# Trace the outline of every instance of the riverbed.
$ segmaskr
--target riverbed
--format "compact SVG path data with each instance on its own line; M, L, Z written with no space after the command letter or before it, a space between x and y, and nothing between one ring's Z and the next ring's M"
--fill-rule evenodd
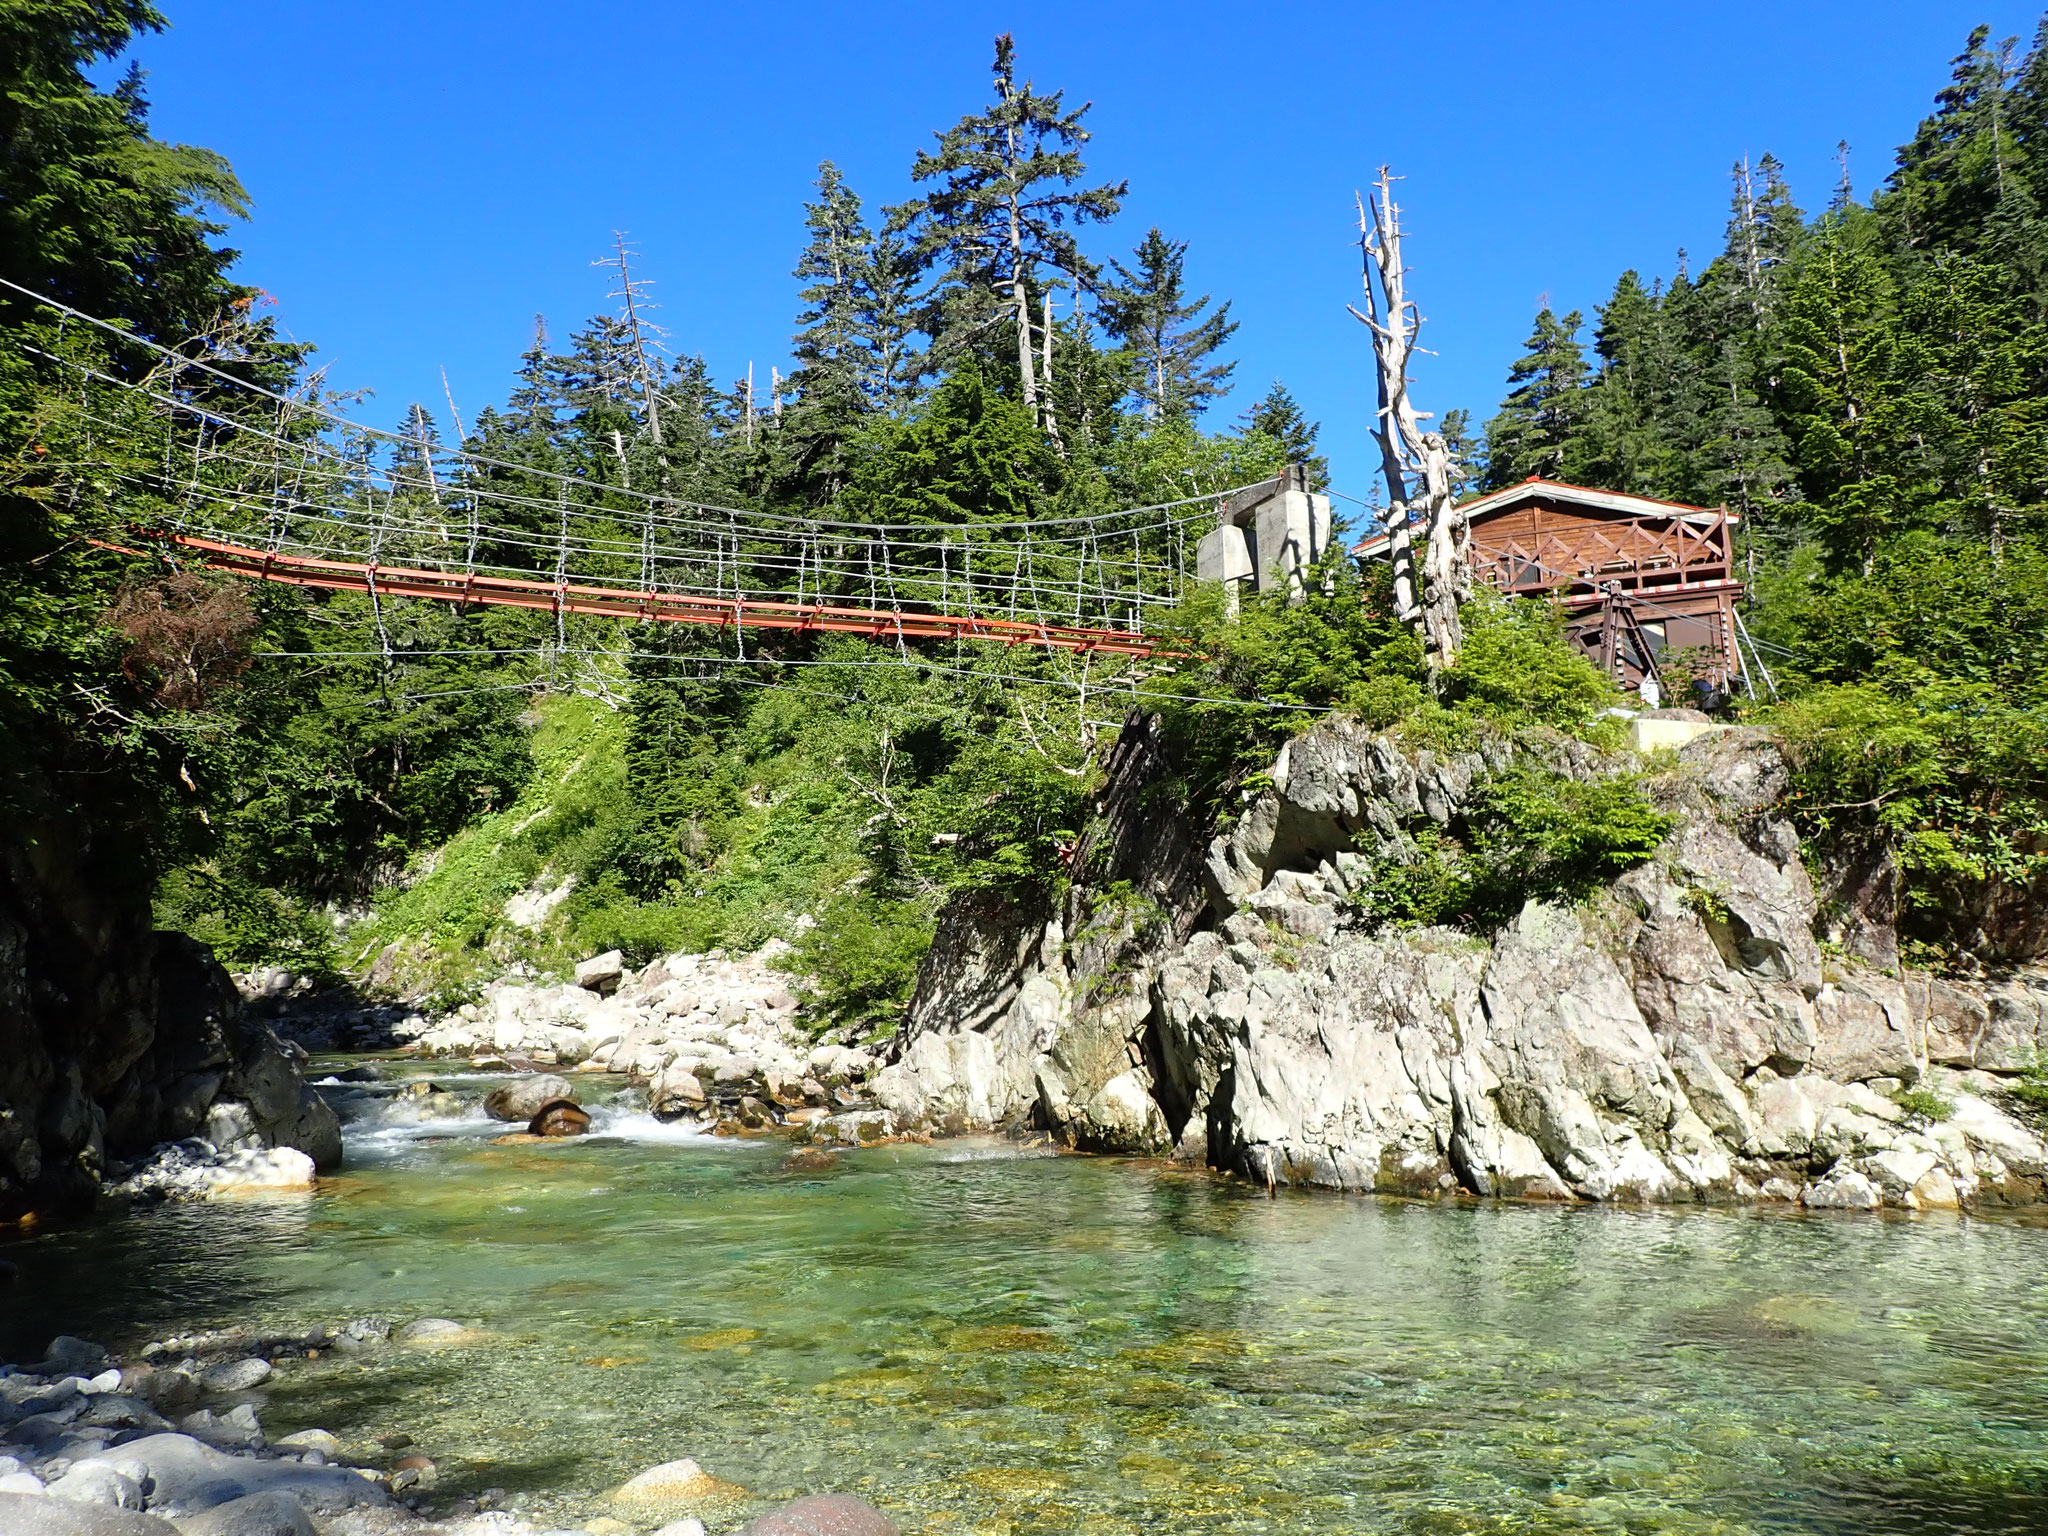
M479 1118L351 1127L349 1166L309 1196L151 1208L0 1245L23 1273L0 1297L0 1356L23 1359L60 1330L122 1348L193 1329L449 1316L486 1335L469 1347L284 1362L259 1409L271 1437L314 1426L351 1438L407 1433L442 1469L435 1503L494 1487L541 1521L600 1512L606 1492L646 1465L686 1455L749 1493L713 1532L800 1491L857 1491L916 1533L1273 1533L1997 1533L2048 1530L2048 1229L2025 1219L1421 1203L1258 1191L1193 1170L963 1141L876 1147L797 1167L782 1139L725 1139L660 1125L624 1104L599 1110L596 1137L502 1146Z

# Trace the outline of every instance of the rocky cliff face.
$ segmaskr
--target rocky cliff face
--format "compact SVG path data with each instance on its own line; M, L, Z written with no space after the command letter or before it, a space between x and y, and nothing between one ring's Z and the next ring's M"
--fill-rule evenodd
M89 1205L116 1161L163 1141L202 1135L223 1149L293 1145L328 1167L340 1159L339 1129L331 1111L303 1083L297 1055L260 1024L244 1019L236 991L209 951L182 935L153 932L146 902L113 894L120 886L99 879L87 835L60 819L7 827L0 839L0 1216Z
M1443 758L1334 720L1293 741L1232 827L1200 848L1142 795L1161 767L1152 735L1127 731L1101 811L1092 887L1076 887L1057 913L1006 912L984 900L948 913L898 1052L875 1090L902 1121L1034 1125L1078 1146L1201 1159L1260 1181L1361 1190L1603 1200L1800 1199L1811 1205L1945 1206L2039 1200L2048 1184L2048 1149L2004 1099L2008 1076L2033 1065L2048 1021L2048 987L2027 976L1969 986L1825 957L1815 938L1816 902L1792 828L1775 814L1786 772L1771 740L1753 731L1716 732L1693 743L1646 787L1678 820L1657 855L1578 908L1533 902L1491 938L1445 928L1366 931L1351 900L1386 862L1411 859L1415 832L1450 823L1475 783L1530 751L1498 740L1477 753ZM1582 777L1616 770L1579 743L1538 746L1548 765Z

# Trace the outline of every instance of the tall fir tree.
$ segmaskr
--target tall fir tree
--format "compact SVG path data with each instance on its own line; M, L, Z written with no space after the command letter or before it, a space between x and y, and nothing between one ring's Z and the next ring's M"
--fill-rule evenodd
M1185 291L1184 269L1187 241L1169 241L1156 226L1134 250L1131 267L1112 260L1113 281L1102 294L1100 308L1105 331L1129 353L1137 371L1134 390L1147 423L1198 415L1214 397L1224 392L1236 364L1209 361L1239 327L1230 318L1228 301L1209 313L1210 297L1189 298Z
M1787 418L1796 448L1800 483L1827 556L1835 569L1871 570L1880 543L1917 519L1916 503L1907 494L1910 439L1910 407L1898 386L1902 372L1896 286L1879 252L1879 228L1870 214L1825 220L1786 295L1782 333Z
M2021 99L2014 99L2011 39L1994 43L1989 28L1977 26L1952 64L1950 83L1937 94L1934 112L1920 123L1912 140L1899 151L1898 164L1877 204L1895 241L1907 252L1928 252L1944 248L1968 255L1987 245L2009 263L2039 243L2038 212L2026 144L2013 118L2025 125L2030 116L2029 75L2023 68Z
M819 166L817 200L805 206L809 239L794 272L804 285L792 352L799 365L789 381L794 394L788 427L797 493L806 501L828 503L838 496L851 473L851 443L866 421L885 407L884 365L870 335L867 269L873 257L873 239L866 227L859 198L845 184L836 166L829 159Z
M1533 476L1563 478L1574 461L1574 447L1587 413L1590 393L1584 388L1587 371L1578 334L1583 319L1576 310L1559 319L1547 305L1539 311L1523 357L1510 366L1509 381L1515 386L1486 428L1488 451L1488 489L1497 489Z
M1327 458L1317 451L1320 423L1309 420L1283 382L1276 379L1266 394L1239 416L1239 430L1246 434L1259 433L1271 438L1282 447L1289 463L1309 466L1312 489L1327 489L1329 478Z
M1115 216L1128 187L1124 181L1084 187L1087 105L1068 111L1060 91L1042 95L1017 77L1014 39L1005 33L996 40L992 71L995 101L939 135L936 151L920 152L912 168L912 181L932 184L924 195L891 211L893 224L909 233L913 258L937 277L925 298L924 326L943 358L1008 332L1008 352L988 350L1013 362L1022 400L1035 419L1057 438L1058 424L1045 412L1045 324L1049 287L1063 283L1073 295L1093 286L1099 270L1079 249L1074 229Z
M1658 403L1669 385L1659 297L1643 286L1637 271L1624 272L1607 304L1600 308L1594 343L1599 366L1590 391L1578 460L1580 473L1593 485L1638 494L1659 495L1663 488L1664 452Z

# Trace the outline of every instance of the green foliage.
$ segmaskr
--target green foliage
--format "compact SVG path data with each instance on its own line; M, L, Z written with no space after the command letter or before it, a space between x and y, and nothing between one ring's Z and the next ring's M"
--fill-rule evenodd
M807 1000L834 1023L850 1027L857 1037L879 1037L895 1029L933 935L932 915L921 903L892 902L854 891L834 899L819 911L816 922L798 937L788 964L792 970L813 980Z
M1566 640L1562 613L1543 602L1504 599L1482 592L1464 610L1466 642L1457 667L1447 675L1444 700L1449 706L1511 730L1526 725L1541 725L1572 734L1583 734L1602 711L1621 702L1614 687L1587 658Z
M1411 857L1383 862L1354 902L1367 925L1459 923L1487 931L1511 919L1529 899L1577 901L1651 856L1671 830L1675 818L1650 806L1634 776L1579 780L1537 767L1519 766L1480 783L1448 829L1425 828L1414 836Z
M1398 730L1420 743L1453 750L1466 749L1483 729L1509 735L1536 726L1603 741L1599 712L1620 702L1614 688L1564 638L1561 616L1543 604L1481 595L1465 608L1466 648L1438 694L1431 693L1419 638L1392 617L1387 571L1377 566L1363 572L1338 550L1311 572L1297 601L1277 592L1249 598L1235 620L1228 618L1221 592L1199 593L1174 616L1188 653L1172 671L1140 693L1164 717L1180 771L1174 792L1187 804L1216 812L1247 775L1262 769L1285 739L1335 709L1351 714L1375 730Z
M1535 475L1556 479L1563 475L1575 440L1584 424L1586 395L1582 386L1587 372L1577 336L1582 317L1575 311L1560 319L1547 306L1538 311L1533 332L1525 343L1529 352L1512 366L1509 380L1517 386L1487 426L1489 464L1487 488L1499 488Z
M1955 1104L1929 1088L1899 1089L1892 1096L1892 1101L1911 1118L1931 1124L1947 1120L1954 1114Z
M1060 483L1060 466L1026 410L1000 395L971 364L952 373L933 393L920 415L883 427L855 471L845 506L862 520L883 523L970 523L997 520L1024 521L1034 517L1043 488Z
M1200 413L1213 398L1224 393L1236 364L1209 361L1239 326L1228 319L1230 305L1226 302L1207 315L1209 296L1189 297L1184 290L1185 241L1170 241L1156 226L1134 251L1134 267L1111 262L1116 281L1105 290L1102 301L1103 328L1128 351L1135 366L1134 388L1147 424Z
M2048 1115L2048 1064L2037 1062L2010 1083L2007 1090L2013 1099L2039 1115Z

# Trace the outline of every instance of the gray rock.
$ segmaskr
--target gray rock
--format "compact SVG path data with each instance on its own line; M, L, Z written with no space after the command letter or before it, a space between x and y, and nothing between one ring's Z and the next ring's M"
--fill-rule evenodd
M209 1392L228 1393L246 1391L268 1380L274 1371L269 1362L260 1358L250 1357L216 1365L204 1371L200 1378L201 1383Z
M175 1522L182 1536L317 1536L316 1529L301 1502L288 1491L272 1490L235 1499L199 1514Z
M108 1506L83 1504L36 1495L0 1492L0 1532L7 1536L181 1536L176 1527L154 1515Z
M314 1514L388 1502L382 1489L346 1468L309 1466L296 1460L268 1460L228 1455L188 1435L159 1433L105 1451L92 1459L149 1487L149 1509L174 1517L199 1513L256 1493L279 1491L289 1493Z
M415 1344L466 1339L472 1335L472 1330L459 1322L443 1318L423 1318L407 1324L397 1332L398 1341Z
M618 990L625 968L621 951L613 950L583 961L575 968L575 982L578 987L604 995Z
M577 1101L576 1090L567 1079L553 1074L537 1074L522 1077L486 1095L483 1108L494 1119L516 1122L530 1121L545 1105L554 1100Z
M830 1494L805 1497L757 1519L744 1528L742 1536L900 1536L896 1524L866 1502L849 1494Z
M140 1511L144 1506L143 1486L135 1478L101 1463L87 1461L75 1465L46 1486L49 1497Z
M25 1367L29 1374L49 1376L94 1374L106 1366L109 1360L108 1352L99 1345L71 1336L59 1336L51 1341L41 1362Z

